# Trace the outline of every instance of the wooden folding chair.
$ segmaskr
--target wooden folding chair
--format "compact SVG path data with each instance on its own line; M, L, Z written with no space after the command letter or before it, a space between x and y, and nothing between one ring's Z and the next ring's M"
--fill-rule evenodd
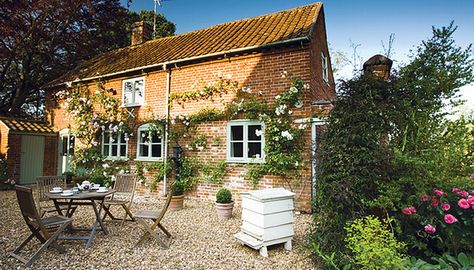
M57 249L60 253L64 253L65 249L56 242L59 235L73 221L70 219L59 215L41 218L38 213L33 196L31 188L16 185L15 188L18 201L22 215L32 234L30 235L9 255L23 262L25 267L29 267L35 262L42 252L46 250L47 247L51 246ZM19 253L23 247L25 247L28 242L34 238L35 236L42 244L40 248L28 259L21 257Z
M142 210L136 213L135 216L140 224L141 224L145 231L135 246L137 246L151 236L158 241L159 244L164 248L168 248L171 242L172 235L165 228L161 223L161 221L166 213L169 206L174 189L174 181L168 191L165 203L161 211L146 210ZM166 235L168 239L167 244L155 230L157 227ZM144 220L150 220L154 223L147 222Z
M105 220L108 215L112 220L117 221L121 221L121 227L125 221L135 221L133 215L130 210L131 204L132 204L136 186L136 174L119 174L115 176L114 190L116 191L110 199L105 200L103 208L105 212L104 216L102 220ZM120 205L125 211L124 217L121 219L114 216L110 211L111 205ZM127 219L128 216L131 219Z
M52 205L51 200L46 196L46 192L47 193L55 187L60 187L64 189L66 188L66 180L64 176L41 176L36 178L37 186L37 199L41 218L47 213L56 212L58 211L54 205ZM68 205L60 205L60 211L67 210ZM70 211L69 218L73 214L77 207L73 206Z

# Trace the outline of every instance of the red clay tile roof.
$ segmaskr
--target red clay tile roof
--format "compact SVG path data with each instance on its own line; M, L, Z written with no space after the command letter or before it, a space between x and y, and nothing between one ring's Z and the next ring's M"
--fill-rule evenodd
M51 86L65 82L82 79L88 79L101 76L119 73L127 70L140 68L188 58L228 52L232 50L246 48L253 49L295 39L308 37L322 6L319 2L313 4L262 16L225 23L199 30L174 36L157 39L135 46L130 46L102 54L95 58L81 63L74 69L49 84Z
M0 122L6 125L10 133L29 133L54 134L55 132L51 126L44 122L34 121L30 120L13 118L1 117Z

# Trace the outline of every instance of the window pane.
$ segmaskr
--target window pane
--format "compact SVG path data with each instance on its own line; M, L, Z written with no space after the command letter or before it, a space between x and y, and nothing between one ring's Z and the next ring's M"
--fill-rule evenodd
M157 145L152 145L152 157L161 157L161 144L155 144Z
M124 86L124 104L127 104L133 102L132 96L133 94L133 86L131 80L130 82L126 82Z
M120 141L121 143L125 143L125 133L119 133L120 135Z
M125 157L126 155L126 145L121 145L120 148L120 156Z
M108 156L109 154L109 145L105 145L104 144L103 149L102 155L104 156Z
M139 147L139 156L142 157L148 157L148 149L149 149L148 145L140 144Z
M239 143L241 142L237 143L232 143L231 146L231 157L243 157L243 143Z
M112 145L112 151L111 156L117 156L117 150L118 146L116 145Z
M261 143L248 143L248 157L250 158L261 158ZM257 156L258 154L258 157Z
M243 126L231 126L231 140L243 140Z
M118 138L117 133L112 133L111 136L111 141L116 143Z
M105 133L104 136L104 143L109 143L110 141L110 134L109 133Z
M69 145L69 150L68 154L71 155L75 154L74 153L75 142L75 138L74 136L70 136Z
M144 143L148 142L148 132L145 130L141 130L139 134L139 141L140 143Z
M155 143L161 143L161 137L158 133L157 135L157 132L153 132L152 135L152 142Z
M139 80L135 81L135 90L134 103L142 103L143 99L143 90L144 82L142 78L141 80Z
M257 140L257 141L261 140L262 136L262 129L261 125L249 125L248 128L248 140L253 140L253 141Z
M67 151L68 147L67 137L61 137L62 143L62 156L66 156L67 155Z

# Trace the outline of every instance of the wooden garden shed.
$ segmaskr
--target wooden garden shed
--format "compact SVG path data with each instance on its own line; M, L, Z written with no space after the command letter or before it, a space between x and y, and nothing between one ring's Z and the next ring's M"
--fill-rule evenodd
M30 184L35 183L36 176L49 175L55 175L57 171L57 158L56 160L58 146L57 139L57 133L47 123L23 119L1 117L0 120L0 152L5 158L7 162L7 177L20 184Z

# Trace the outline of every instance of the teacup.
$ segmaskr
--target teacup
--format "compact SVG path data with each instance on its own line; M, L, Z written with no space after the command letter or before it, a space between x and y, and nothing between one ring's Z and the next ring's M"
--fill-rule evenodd
M100 189L100 184L94 184L92 185L93 189Z
M53 191L58 192L62 191L62 188L60 187L53 187Z
M99 189L98 190L102 192L106 191L106 187L99 187Z

